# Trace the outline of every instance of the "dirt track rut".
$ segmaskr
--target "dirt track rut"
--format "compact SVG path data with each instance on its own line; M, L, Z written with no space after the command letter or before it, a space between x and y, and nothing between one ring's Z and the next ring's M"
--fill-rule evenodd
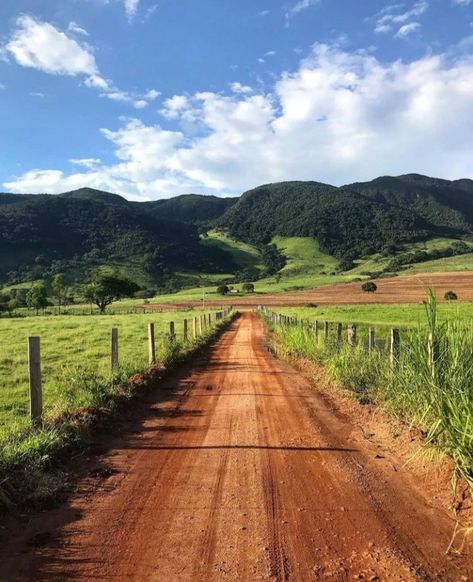
M102 460L113 470L97 491L84 483L69 504L34 518L20 535L0 551L0 580L200 581L261 580L286 581L335 580L473 580L473 566L470 556L448 557L444 554L453 531L453 521L440 509L430 506L407 472L376 460L372 450L353 438L351 420L335 410L315 388L290 366L275 359L266 349L263 325L256 315L248 313L239 318L214 346L209 359L177 382L167 381L173 398L151 405L138 431L122 435Z

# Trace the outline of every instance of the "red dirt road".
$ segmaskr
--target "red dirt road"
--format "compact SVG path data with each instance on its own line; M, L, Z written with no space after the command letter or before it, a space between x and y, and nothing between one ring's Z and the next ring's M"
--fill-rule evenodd
M200 582L216 581L405 580L473 580L472 555L445 555L455 523L443 510L429 503L402 464L377 458L370 444L356 438L351 420L333 408L324 396L289 365L275 359L266 349L263 325L255 314L246 313L218 341L207 361L199 363L187 377L167 383L173 397L150 406L139 430L121 436L101 460L114 470L97 490L85 481L67 506L41 514L0 549L0 581L41 580Z

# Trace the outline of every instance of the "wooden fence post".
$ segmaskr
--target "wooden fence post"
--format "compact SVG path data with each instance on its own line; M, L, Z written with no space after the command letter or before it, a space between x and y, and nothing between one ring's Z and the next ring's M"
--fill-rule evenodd
M118 328L112 328L111 343L111 366L113 371L119 367L119 356L118 333Z
M196 339L197 337L197 319L195 316L193 319L193 339Z
M350 346L355 346L357 337L356 338L356 333L357 329L355 324L349 324L347 328L348 342Z
M187 342L188 338L188 324L187 319L184 319L183 324L183 332L184 342Z
M156 356L155 333L155 324L153 323L149 323L148 328L149 351L149 361L150 365L152 365L156 363Z
M390 357L391 367L395 367L398 362L400 353L400 334L398 329L391 329L390 344Z
M315 320L314 325L314 332L316 343L318 339L319 326L318 321L319 320Z
M368 352L371 353L375 348L376 347L375 342L375 329L371 327L370 327L368 331Z
M324 341L327 341L329 336L329 322L325 321L327 322L324 322Z
M42 417L42 384L41 365L40 342L40 337L28 337L28 352L29 374L30 402L30 416L33 424L40 424Z
M170 329L169 333L170 339L171 341L175 341L176 337L175 332L175 325L174 321L172 321L170 322L169 331Z
M342 339L343 329L343 325L342 323L338 323L337 326L337 342L340 343L341 343Z

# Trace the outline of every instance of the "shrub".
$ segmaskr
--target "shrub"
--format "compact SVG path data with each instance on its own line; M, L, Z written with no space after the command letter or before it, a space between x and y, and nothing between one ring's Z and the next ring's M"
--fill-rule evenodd
M457 300L458 298L457 294L454 292L450 290L451 291L447 291L444 296L444 299L448 301Z
M229 287L226 285L222 284L217 287L217 293L221 295L227 295L230 291Z
M377 286L374 282L371 281L363 283L361 287L363 292L368 293L372 293L376 292L377 288Z
M242 291L246 293L252 293L255 291L255 287L253 283L248 282L244 282L242 286Z

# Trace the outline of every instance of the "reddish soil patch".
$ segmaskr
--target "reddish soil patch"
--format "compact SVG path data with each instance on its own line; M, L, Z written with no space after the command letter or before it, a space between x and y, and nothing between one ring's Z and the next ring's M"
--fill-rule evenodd
M473 301L473 272L458 272L456 273L435 273L396 277L376 280L378 290L374 293L365 293L361 291L361 282L329 286L301 291L287 292L275 294L253 295L246 297L226 297L216 300L206 302L206 307L215 308L230 304L236 307L254 307L261 304L269 306L302 306L312 303L320 305L377 304L400 304L418 303L425 299L429 288L435 290L440 301L447 290L452 290L457 293L459 301ZM146 305L147 309L162 309L183 308L187 306L197 307L202 305L200 301L177 301L170 304L156 304Z
M384 457L374 443L360 437L356 419L335 407L300 372L273 357L266 348L264 325L254 313L246 313L219 339L208 360L181 379L169 379L169 387L176 400L151 405L139 430L125 431L101 460L110 468L99 488L93 491L84 482L68 505L39 515L18 532L13 531L0 549L0 580L176 581L208 581L413 580L469 580L473 578L473 559L467 548L461 555L445 555L456 522L443 506L430 497L395 454Z

